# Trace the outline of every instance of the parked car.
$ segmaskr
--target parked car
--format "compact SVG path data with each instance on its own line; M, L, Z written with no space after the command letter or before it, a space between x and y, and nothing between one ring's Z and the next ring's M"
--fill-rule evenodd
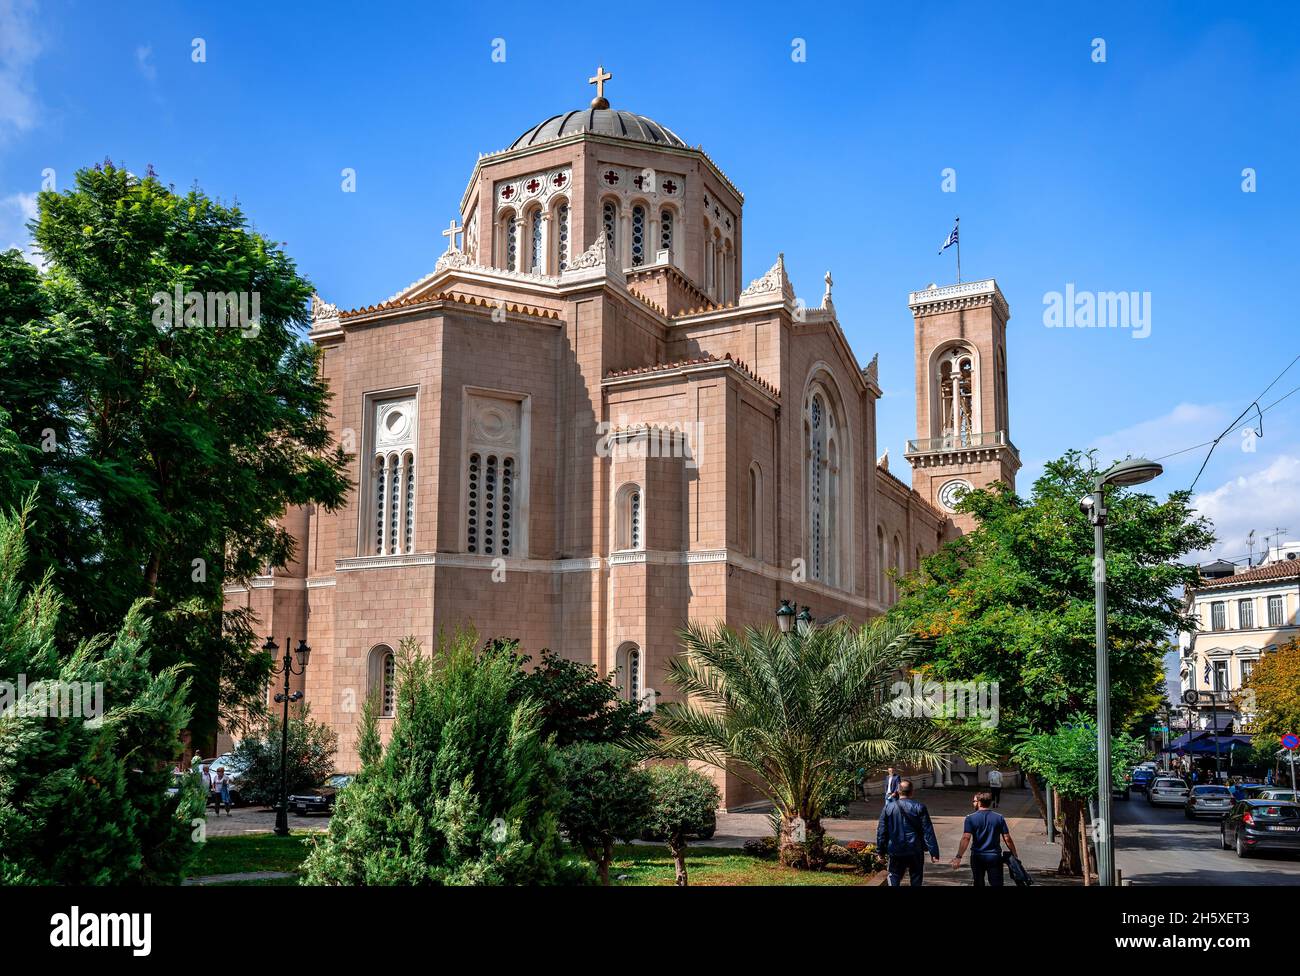
M355 778L350 774L334 774L328 778L324 784L302 793L291 794L288 798L288 810L293 813L304 815L316 813L331 814L338 794Z
M1161 777L1154 780L1148 791L1148 800L1151 805L1183 806L1187 799L1189 791L1187 785L1183 780L1170 777Z
M1191 789L1184 805L1184 812L1187 819L1193 819L1198 816L1215 816L1221 818L1231 810L1234 801L1231 792L1227 787L1212 785L1197 785Z
M1151 784L1157 777L1157 769L1152 765L1142 764L1133 770L1131 777L1131 789L1145 793Z
M1238 856L1244 858L1259 850L1300 850L1300 805L1255 799L1238 801L1221 822L1221 844L1224 849L1235 849Z
M1296 792L1290 789L1285 789L1274 787L1269 787L1259 791L1255 798L1263 800L1297 802Z

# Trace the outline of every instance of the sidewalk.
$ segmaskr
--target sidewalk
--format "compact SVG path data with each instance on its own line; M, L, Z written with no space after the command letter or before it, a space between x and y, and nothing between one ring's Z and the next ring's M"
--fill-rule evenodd
M254 806L234 808L230 814L223 812L218 815L209 808L206 812L206 837L211 838L273 832L276 815L275 810ZM288 814L288 825L291 831L319 831L328 829L329 817L317 815L309 817Z
M1029 789L1003 789L999 811L1006 819L1022 861L1037 885L1070 886L1081 884L1081 880L1060 878L1055 874L1060 858L1059 845L1047 843L1045 826L1039 816ZM939 864L926 863L926 884L944 886L972 886L968 852L960 869L955 871L947 865L959 848L964 817L972 811L971 802L974 788L932 788L917 790L914 798L927 805L935 828L941 859ZM710 841L692 841L691 846L738 848L749 840L769 835L771 828L767 812L757 811L718 814L717 833ZM875 844L881 799L851 803L848 817L823 821L827 834L838 841L861 840Z

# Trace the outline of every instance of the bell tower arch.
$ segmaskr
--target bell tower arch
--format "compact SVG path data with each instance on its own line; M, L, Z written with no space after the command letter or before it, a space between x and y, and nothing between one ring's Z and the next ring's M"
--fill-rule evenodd
M946 513L963 532L973 527L970 518L952 511L963 492L1000 481L1014 488L1015 475L1020 466L1019 454L1011 440L1006 375L1006 328L1010 315L1008 305L994 278L942 287L934 285L908 296L915 327L917 438L908 442L905 456L913 468L913 488L936 508Z

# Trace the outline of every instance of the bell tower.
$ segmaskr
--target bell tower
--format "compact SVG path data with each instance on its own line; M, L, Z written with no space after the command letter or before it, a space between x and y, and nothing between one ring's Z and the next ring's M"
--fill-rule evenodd
M963 492L1000 481L1012 487L1021 461L1010 437L1006 351L1006 329L1010 309L994 278L940 287L935 285L909 295L909 307L914 315L917 437L908 442L905 456L913 467L913 489L948 516L963 533L973 528L973 520L952 510Z

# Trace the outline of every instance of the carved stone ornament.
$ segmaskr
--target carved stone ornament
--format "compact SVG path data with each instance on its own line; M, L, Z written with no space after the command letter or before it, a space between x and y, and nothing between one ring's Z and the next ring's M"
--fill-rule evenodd
M753 280L750 284L741 294L741 298L753 298L775 294L782 296L787 301L794 301L794 293L785 269L783 253L780 253L774 265L762 276Z
M314 326L331 323L337 323L339 316L338 306L325 302L318 294L313 293L311 298L310 309L311 320Z
M567 270L571 271L576 270L602 267L607 264L609 248L605 233L603 229L590 247L574 260L570 264Z

